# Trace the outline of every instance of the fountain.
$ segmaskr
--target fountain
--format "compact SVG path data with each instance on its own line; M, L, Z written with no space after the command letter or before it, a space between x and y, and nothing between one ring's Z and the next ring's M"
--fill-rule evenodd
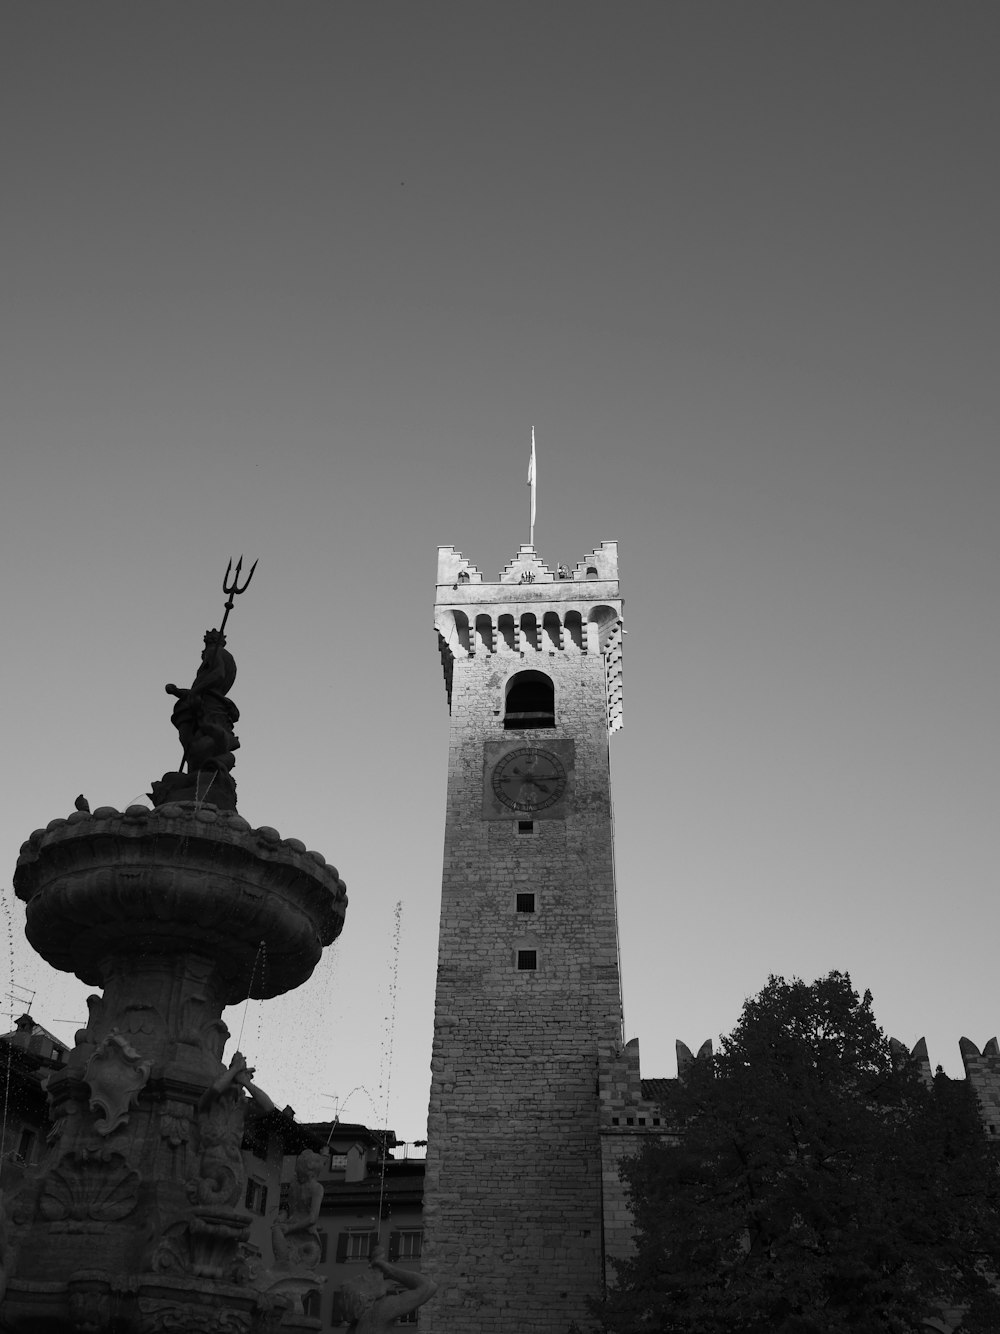
M238 814L232 773L238 711L228 696L236 671L222 632L240 587L241 562L223 581L228 600L221 628L207 633L200 667L190 690L166 689L178 699L172 717L183 747L182 765L152 784L152 806L78 808L33 833L22 847L13 884L25 904L27 940L47 962L98 989L65 1066L48 1079L47 1094L53 1127L47 1153L15 1198L4 1201L0 1222L0 1329L11 1334L270 1334L318 1329L295 1298L313 1284L309 1244L277 1244L273 1265L255 1273L246 1246L252 1216L242 1207L246 1183L240 1150L244 1113L251 1097L271 1107L239 1052L225 1065L224 1006L276 996L303 984L342 929L347 901L344 884L322 855L268 827L254 829Z

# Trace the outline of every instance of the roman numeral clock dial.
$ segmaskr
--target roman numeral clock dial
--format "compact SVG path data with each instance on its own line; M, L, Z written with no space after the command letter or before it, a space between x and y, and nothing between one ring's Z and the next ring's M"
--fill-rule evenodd
M550 751L536 748L522 748L507 753L492 770L492 789L497 799L508 808L516 811L531 812L542 810L558 801L564 795L567 784L566 770L559 756Z

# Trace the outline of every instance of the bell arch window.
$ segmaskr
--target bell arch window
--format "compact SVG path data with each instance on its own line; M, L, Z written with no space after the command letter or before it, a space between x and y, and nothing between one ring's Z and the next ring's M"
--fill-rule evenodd
M582 652L584 647L584 634L581 613L577 611L570 611L566 613L564 624L565 630L564 643L568 642L578 651Z
M562 648L562 628L558 616L552 612L546 612L543 617L542 634L543 647L550 652L557 651Z
M507 683L504 716L504 729L511 730L551 728L555 726L554 687L552 679L544 673L534 670L525 670L514 675Z
M503 644L509 652L519 651L513 615L508 614L499 615L497 624L498 636L498 642Z
M475 623L474 643L476 648L489 653L494 652L494 635L492 621L488 615L481 614L476 616Z

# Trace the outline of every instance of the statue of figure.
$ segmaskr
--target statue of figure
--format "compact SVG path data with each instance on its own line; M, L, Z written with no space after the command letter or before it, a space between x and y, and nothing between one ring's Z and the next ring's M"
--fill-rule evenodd
M240 1052L235 1052L228 1068L203 1094L199 1103L198 1137L201 1154L198 1178L188 1184L189 1197L198 1205L232 1208L238 1205L244 1177L240 1147L242 1138L244 1110L242 1089L267 1113L275 1110L272 1100L251 1082L254 1072Z
M183 690L172 683L165 685L166 692L178 698L170 719L180 735L187 772L169 771L153 784L149 796L156 807L171 801L206 800L221 808L236 809L236 785L231 773L240 742L232 729L240 717L238 708L228 695L236 676L235 660L225 647L225 636L221 631L209 630L205 635L201 664L191 687Z
M242 1105L242 1099L239 1090L243 1088L266 1114L275 1111L275 1105L268 1095L251 1082L256 1070L247 1065L246 1059L241 1052L235 1051L231 1060L229 1066L202 1095L199 1104L199 1110L210 1109L214 1102L222 1102L228 1098L236 1105Z
M368 1273L341 1288L337 1294L334 1315L340 1314L342 1323L347 1323L353 1334L386 1334L395 1328L400 1317L415 1310L429 1300L438 1289L435 1283L419 1273L387 1263L382 1246L377 1246L373 1252ZM403 1291L386 1290L386 1279L402 1287Z
M289 1190L288 1209L280 1211L272 1229L272 1243L276 1269L286 1270L303 1268L312 1270L319 1264L321 1252L320 1236L316 1225L325 1193L317 1178L324 1164L323 1155L306 1149L296 1159L296 1179Z
M232 729L239 718L238 707L227 697L236 677L236 663L225 647L225 636L212 629L205 634L201 664L190 689L184 690L171 683L165 687L167 693L178 699L170 719L178 731L189 771L212 769L227 771L235 764L234 752L240 745Z

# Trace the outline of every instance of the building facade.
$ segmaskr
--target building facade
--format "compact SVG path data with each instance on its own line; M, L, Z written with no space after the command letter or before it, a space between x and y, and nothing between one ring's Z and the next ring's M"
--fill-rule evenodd
M609 738L621 723L621 601L616 543L604 542L572 569L551 570L525 545L492 584L452 546L439 549L435 617L451 714L447 801L425 1202L425 1270L440 1284L420 1323L435 1334L556 1334L589 1324L587 1298L599 1294L605 1264L602 1132L611 1128L611 1101L627 1099L616 916Z
M26 1173L43 1159L52 1126L44 1086L48 1075L64 1067L68 1049L65 1044L25 1013L16 1019L14 1029L0 1038L0 1173L0 1189L11 1194L19 1189Z
M373 1130L359 1123L311 1123L298 1128L324 1162L318 1178L323 1189L322 1204L316 1227L321 1249L317 1270L320 1285L304 1298L304 1313L317 1319L321 1329L339 1328L344 1321L340 1293L366 1272L378 1245L390 1262L420 1273L423 1232L422 1209L425 1161L408 1155L408 1146L398 1145L392 1130ZM279 1202L284 1209L296 1165L294 1156L285 1158ZM421 1312L412 1312L400 1324L417 1326Z

